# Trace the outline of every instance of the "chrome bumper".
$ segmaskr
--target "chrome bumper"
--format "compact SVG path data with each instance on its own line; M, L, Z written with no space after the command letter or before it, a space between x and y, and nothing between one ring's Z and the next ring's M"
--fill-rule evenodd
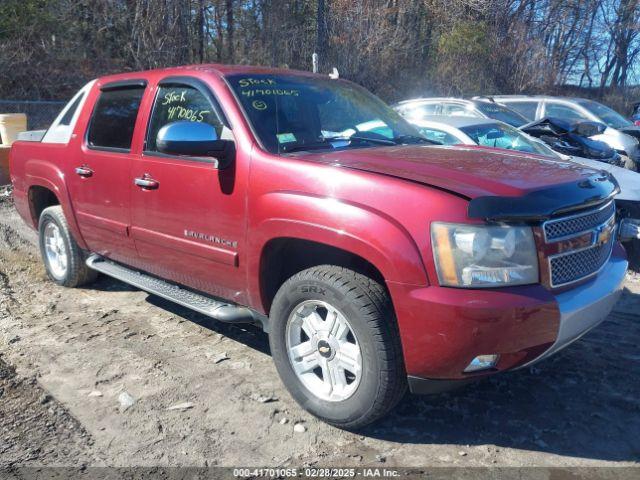
M560 312L560 324L557 338L554 344L540 356L520 368L529 366L554 354L575 341L600 324L608 315L619 298L621 293L628 264L624 258L612 256L608 262L592 281L565 292L561 293L556 296Z

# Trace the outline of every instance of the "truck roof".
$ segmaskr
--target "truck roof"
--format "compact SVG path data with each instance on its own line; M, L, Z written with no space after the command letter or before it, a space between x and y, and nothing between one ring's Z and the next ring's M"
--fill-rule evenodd
M101 83L134 78L146 78L150 76L184 75L188 73L194 73L201 72L217 74L219 76L227 76L237 74L261 74L284 75L291 75L322 78L327 78L327 75L315 74L311 72L284 68L278 68L257 66L239 65L213 64L194 64L182 66L140 71L121 73L99 77L98 80Z

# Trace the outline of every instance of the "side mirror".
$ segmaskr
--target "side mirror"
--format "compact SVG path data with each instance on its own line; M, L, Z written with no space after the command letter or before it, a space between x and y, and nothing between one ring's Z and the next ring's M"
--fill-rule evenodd
M162 153L173 155L197 156L213 157L220 160L231 160L233 156L234 146L234 141L219 139L216 131L214 127L206 123L186 121L179 121L164 125L158 132L156 140L157 149Z

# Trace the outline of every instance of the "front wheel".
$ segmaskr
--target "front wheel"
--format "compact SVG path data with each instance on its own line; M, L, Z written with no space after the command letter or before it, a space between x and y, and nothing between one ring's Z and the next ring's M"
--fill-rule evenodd
M380 284L365 276L341 267L325 265L302 271L286 281L276 294L270 316L270 340L271 352L281 379L295 400L311 413L326 422L343 428L356 429L373 422L388 412L400 400L406 389L406 380L398 331L390 299L387 292Z
M42 258L49 278L60 285L68 287L77 287L91 282L96 279L98 273L85 265L86 255L80 248L71 234L61 206L51 206L42 211L39 222L39 244Z

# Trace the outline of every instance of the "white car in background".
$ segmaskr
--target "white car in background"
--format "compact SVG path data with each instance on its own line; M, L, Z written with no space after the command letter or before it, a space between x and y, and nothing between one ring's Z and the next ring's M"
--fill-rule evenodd
M609 171L620 185L621 192L615 199L618 212L618 218L621 219L620 234L621 240L625 241L632 265L640 266L640 173L599 161L580 157L569 157L553 150L543 142L509 125L495 120L469 117L456 117L430 116L418 120L408 119L426 139L445 145L477 145L547 156L551 158L568 160L597 169Z

